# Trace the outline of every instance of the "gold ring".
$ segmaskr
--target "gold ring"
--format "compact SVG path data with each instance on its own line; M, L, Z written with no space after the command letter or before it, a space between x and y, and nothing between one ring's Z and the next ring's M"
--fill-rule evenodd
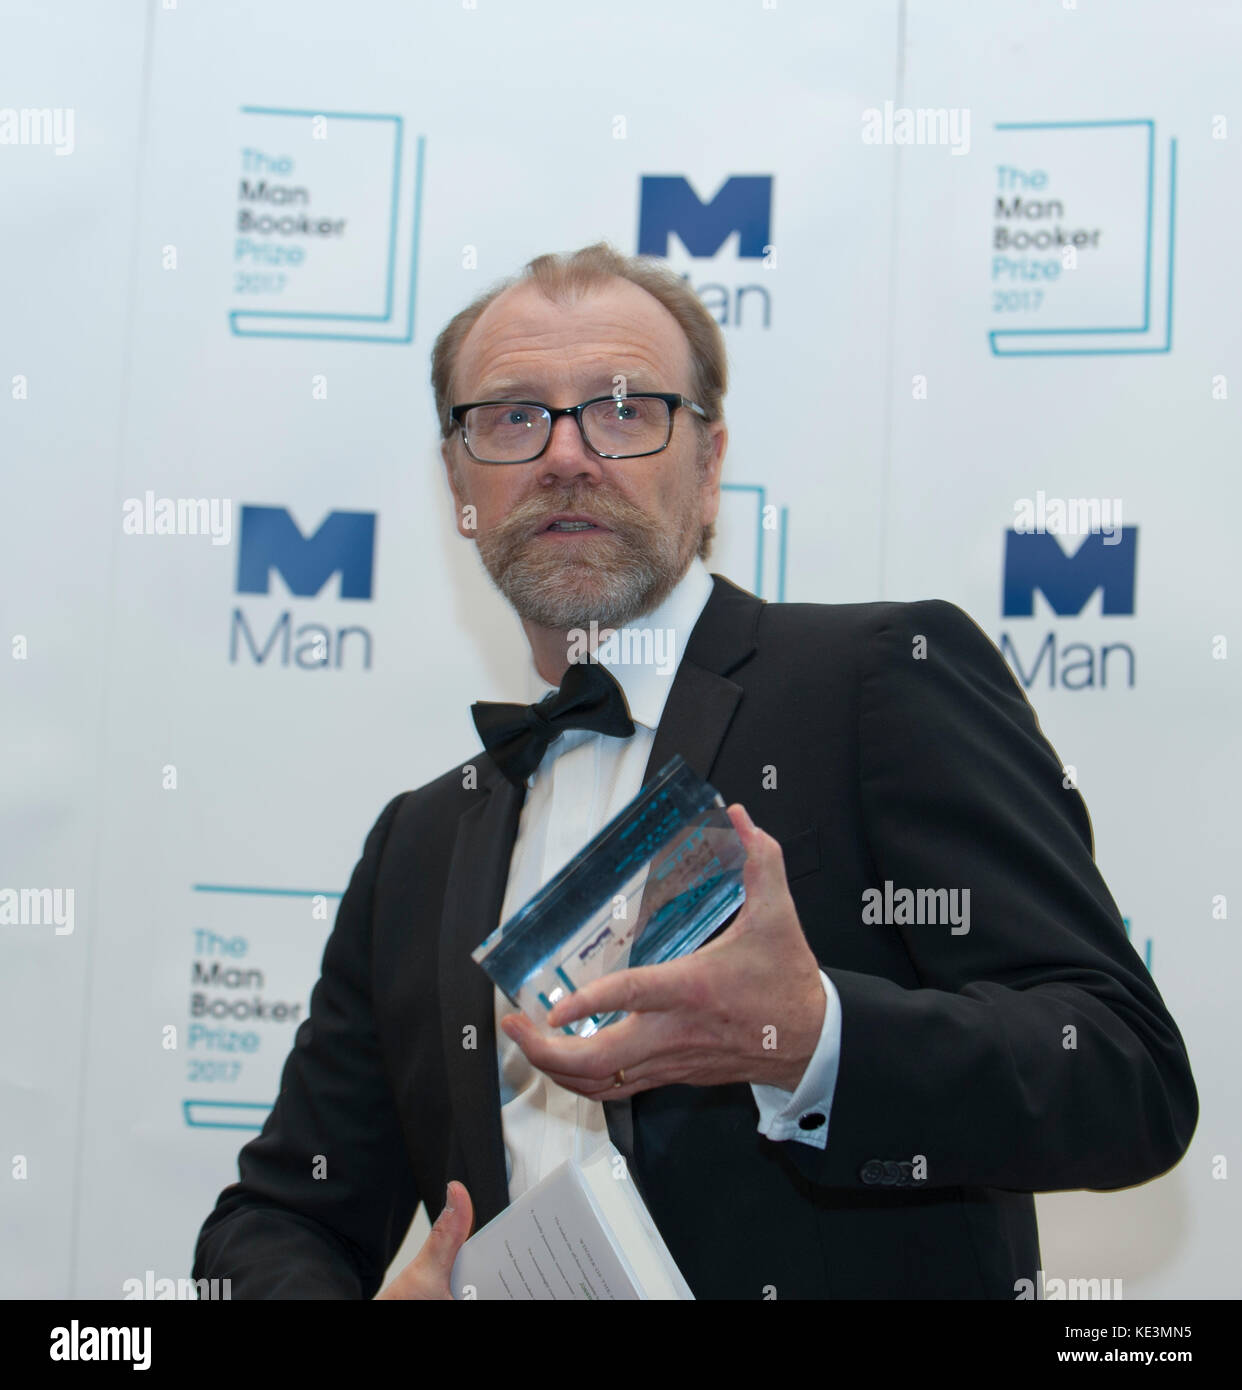
M625 1083L624 1069L622 1068L615 1073L614 1080L614 1088L622 1087Z

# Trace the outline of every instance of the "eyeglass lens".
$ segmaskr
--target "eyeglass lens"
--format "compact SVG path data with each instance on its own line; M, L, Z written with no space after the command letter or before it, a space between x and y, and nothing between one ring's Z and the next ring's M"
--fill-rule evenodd
M670 432L670 414L667 402L638 395L596 401L581 411L581 422L588 444L603 455L630 456L657 451L666 446ZM533 458L545 447L552 420L545 408L518 403L479 405L466 412L464 426L471 453L480 460L515 462Z

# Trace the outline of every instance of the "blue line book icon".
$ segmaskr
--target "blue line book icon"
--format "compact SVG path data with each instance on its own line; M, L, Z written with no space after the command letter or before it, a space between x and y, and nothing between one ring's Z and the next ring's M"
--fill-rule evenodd
M1161 152L1152 119L1126 120L1014 122L996 124L999 151L992 258L993 324L1003 311L1011 324L989 331L990 349L995 356L1072 356L1162 354L1172 348L1177 152L1175 139ZM1073 246L1077 264L1063 265L1066 249Z
M238 337L320 339L378 343L410 343L414 335L424 139L408 137L401 115L247 106L241 108L242 132L238 209L233 236L230 329Z
M183 1099L182 1104L185 1125L196 1128L216 1128L260 1131L272 1107L271 1103L249 1102L230 1100L223 1101L196 1099Z
M712 568L737 580L762 598L772 594L779 603L785 601L789 519L789 508L769 502L768 490L764 484L723 482L721 486L721 530L712 558Z

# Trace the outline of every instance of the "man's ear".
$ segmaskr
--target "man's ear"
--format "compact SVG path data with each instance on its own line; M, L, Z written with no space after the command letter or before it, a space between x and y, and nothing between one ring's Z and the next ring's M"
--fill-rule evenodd
M453 500L455 525L459 533L467 539L475 539L477 524L473 506L468 502L462 490L461 479L457 469L454 453L454 441L451 437L441 442L440 450Z
M706 437L701 447L699 459L701 473L700 482L703 494L702 524L707 525L715 520L719 509L721 483L724 457L727 449L728 431L723 421L712 421L706 427Z

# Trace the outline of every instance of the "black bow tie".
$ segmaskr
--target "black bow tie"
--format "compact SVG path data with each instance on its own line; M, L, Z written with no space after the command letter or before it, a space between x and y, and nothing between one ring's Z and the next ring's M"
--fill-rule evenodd
M486 749L505 777L519 789L539 764L549 744L565 729L580 728L620 737L630 737L635 731L623 693L615 679L597 663L570 664L558 690L548 694L536 705L526 705L498 702L475 702L470 711Z

